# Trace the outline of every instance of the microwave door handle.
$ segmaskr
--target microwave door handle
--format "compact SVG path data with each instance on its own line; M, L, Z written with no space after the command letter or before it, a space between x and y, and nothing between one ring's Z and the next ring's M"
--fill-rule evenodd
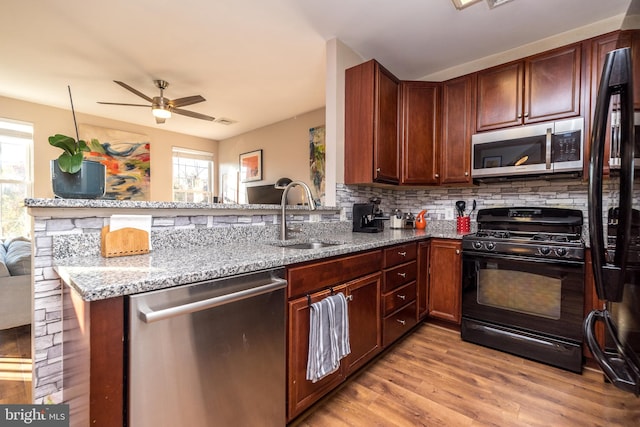
M552 128L547 128L546 135L546 167L547 170L551 169L551 164L552 136Z
M603 171L604 151L607 120L612 96L617 93L621 93L621 110L629 107L627 99L633 93L623 89L630 87L629 81L631 77L630 48L623 48L609 52L606 56L597 97L593 125L589 171L588 210L589 220L589 236L592 255L593 271L597 294L600 299L612 301L617 301L621 300L624 281L624 274L620 274L620 269L613 266L606 266L603 218ZM633 108L633 100L629 108ZM629 114L625 111L623 115Z

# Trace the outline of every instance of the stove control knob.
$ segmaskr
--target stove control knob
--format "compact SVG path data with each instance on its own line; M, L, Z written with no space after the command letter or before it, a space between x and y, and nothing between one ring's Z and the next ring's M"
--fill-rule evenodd
M495 243L491 242L486 243L486 249L491 250L493 250L495 247Z
M550 252L550 248L548 247L540 247L540 249L539 250L542 255L548 255Z
M477 250L482 248L482 242L479 242L475 241L477 242L473 242L473 248Z
M565 256L567 253L567 249L565 248L557 248L556 251L557 255L561 256Z

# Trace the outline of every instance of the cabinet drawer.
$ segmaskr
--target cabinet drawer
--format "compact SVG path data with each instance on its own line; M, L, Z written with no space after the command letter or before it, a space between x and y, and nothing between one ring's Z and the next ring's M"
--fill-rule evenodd
M383 293L386 293L400 286L415 280L417 273L417 264L415 260L384 271Z
M313 263L290 267L287 269L288 291L288 298L304 295L331 286L347 282L354 279L380 270L380 266L382 259L382 251L378 250Z
M414 281L395 290L383 296L383 315L385 316L397 310L401 307L416 299L416 282Z
M383 268L387 268L416 259L416 255L417 251L416 247L416 243L408 243L410 244L398 245L390 248L384 249L384 263Z
M415 301L398 312L389 316L384 319L383 332L383 346L386 347L401 336L407 332L417 323L416 316L416 304Z

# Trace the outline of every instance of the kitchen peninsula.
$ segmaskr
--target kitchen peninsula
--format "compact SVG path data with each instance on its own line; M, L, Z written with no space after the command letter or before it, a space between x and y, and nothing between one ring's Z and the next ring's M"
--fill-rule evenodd
M339 244L318 249L298 250L278 246L278 205L241 205L114 201L102 200L26 199L25 204L33 218L34 230L34 286L35 402L66 402L84 386L63 382L63 362L69 355L68 337L63 337L63 292L78 304L104 306L136 293L339 256L435 237L444 238L459 238L454 227L446 222L430 224L426 230L386 230L382 233L351 233L351 222L342 217L339 208L325 207L311 213L303 206L291 206L287 209L294 215L293 222L305 239L314 238ZM151 240L153 249L149 254L124 257L104 258L100 256L100 229L109 223L109 217L114 214L147 214L153 217ZM123 319L112 319L112 327L122 326ZM294 234L293 241L300 238Z

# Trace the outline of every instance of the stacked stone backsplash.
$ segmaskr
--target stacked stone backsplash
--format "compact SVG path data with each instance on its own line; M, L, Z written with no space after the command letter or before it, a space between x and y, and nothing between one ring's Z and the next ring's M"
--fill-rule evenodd
M100 252L100 229L109 223L109 214L75 218L34 216L33 254L34 279L34 316L32 329L33 341L33 403L63 403L62 364L62 322L62 282L53 267L55 259L76 256L98 256ZM276 214L260 215L249 213L245 215L158 216L153 218L151 238L154 250L224 243L242 239L257 240L277 240L281 215ZM288 224L300 229L300 234L292 236L313 236L336 230L350 231L350 223L340 222L340 214L319 214L300 211L287 216Z
M398 209L416 214L422 210L427 210L427 219L432 220L447 220L448 211L454 209L456 200L464 200L467 205L467 213L471 211L472 201L476 199L477 209L471 216L474 222L478 209L484 208L510 206L542 206L581 209L587 223L588 184L579 179L569 180L524 180L499 183L482 184L466 187L432 187L421 189L394 189L365 186L339 184L337 188L337 206L343 208L348 218L352 218L352 204L366 202L372 197L379 197L382 201L380 206L385 214L391 213L393 209Z

